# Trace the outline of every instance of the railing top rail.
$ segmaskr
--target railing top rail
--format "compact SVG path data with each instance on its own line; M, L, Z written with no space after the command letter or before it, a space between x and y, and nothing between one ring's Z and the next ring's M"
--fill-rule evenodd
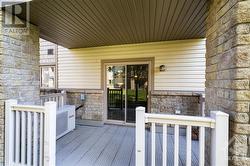
M13 110L19 111L34 112L45 112L45 107L41 106L27 105L22 105L16 104L18 105L12 105L11 108Z
M145 119L146 123L148 122L155 123L172 124L188 126L188 125L192 126L205 127L214 128L215 126L215 120L211 118L207 117L186 116L184 115L174 115L160 114L146 113L145 115Z
M41 98L45 98L52 97L64 96L66 94L64 93L52 93L50 94L40 95Z

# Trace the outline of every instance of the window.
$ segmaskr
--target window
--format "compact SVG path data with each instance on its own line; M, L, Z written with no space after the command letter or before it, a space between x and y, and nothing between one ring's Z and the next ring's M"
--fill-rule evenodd
M47 52L48 55L54 55L54 49L48 49Z
M42 67L41 68L41 88L55 88L56 82L55 70L55 66L44 66Z

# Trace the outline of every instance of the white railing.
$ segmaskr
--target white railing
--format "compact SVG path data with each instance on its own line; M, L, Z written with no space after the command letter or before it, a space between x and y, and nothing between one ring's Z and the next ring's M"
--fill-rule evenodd
M21 105L17 104L17 100L7 100L5 103L5 165L8 166L55 166L56 142L56 102L46 102L44 106L39 106Z
M57 103L57 108L59 108L63 107L66 103L66 93L62 92L63 93L53 93L44 95L40 95L41 105L44 105L44 103L49 101L53 101Z
M199 127L199 166L205 166L205 128L211 128L211 166L227 166L228 164L228 114L221 112L217 111L211 112L211 117L203 117L187 116L175 115L157 114L145 113L145 107L137 107L136 110L136 166L145 166L145 123L151 123L151 166L155 166L156 161L155 158L156 142L155 136L156 128L156 124L163 125L162 162L162 166L166 166L168 161L167 158L167 135L168 125L174 125L174 166L179 166L179 126L186 126L186 165L191 166L192 144L192 126Z

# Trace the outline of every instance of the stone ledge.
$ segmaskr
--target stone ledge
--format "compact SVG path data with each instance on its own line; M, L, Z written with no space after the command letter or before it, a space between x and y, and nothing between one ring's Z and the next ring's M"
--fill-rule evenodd
M92 94L103 94L103 90L101 89L61 89L59 90L64 90L69 93L77 93Z
M167 91L153 90L155 91L151 91L151 96L189 96L200 97L198 96L203 95L206 93L201 91L201 92L196 91L198 92L193 92L189 91L191 92L185 91Z

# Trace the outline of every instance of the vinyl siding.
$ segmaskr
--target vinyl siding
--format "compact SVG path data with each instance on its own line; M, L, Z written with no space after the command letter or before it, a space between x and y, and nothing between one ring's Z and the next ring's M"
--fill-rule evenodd
M194 39L190 40L184 40L174 41L158 42L138 44L120 45L115 46L97 47L90 48L68 49L62 47L58 47L58 78L59 88L90 89L101 89L101 73L102 71L101 60L120 59L134 58L153 57L155 58L154 71L154 90L166 90L189 91L204 91L205 85L205 39ZM160 65L166 65L166 72L160 72L159 68Z
M55 65L56 63L57 46L56 44L50 42L43 39L40 39L39 44L40 42L40 64L43 65ZM48 55L48 49L52 49L54 50L54 54L52 55Z

